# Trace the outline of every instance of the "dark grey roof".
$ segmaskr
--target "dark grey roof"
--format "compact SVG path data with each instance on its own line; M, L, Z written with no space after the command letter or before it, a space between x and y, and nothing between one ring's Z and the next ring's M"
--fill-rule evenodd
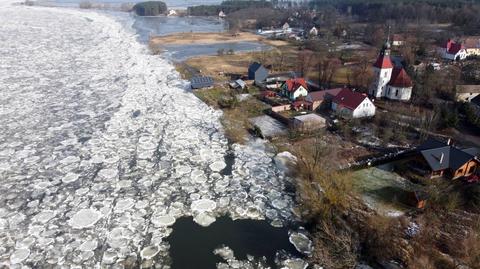
M480 106L480 95L479 95L475 97L471 100L471 103L476 104L474 105Z
M213 78L209 77L201 76L197 77L194 77L190 80L191 84L191 88L196 89L204 88L213 86L214 82Z
M431 149L443 147L448 145L447 143L433 138L428 138L423 144L417 147L417 151L418 149L419 151Z
M262 68L262 65L260 63L256 62L255 62L251 64L248 69L249 71L253 72L257 71L261 66Z
M476 154L472 154L474 151L471 149L462 150L452 146L444 145L444 146L422 150L420 152L432 170L433 171L437 171L441 170L450 169L457 170L466 163L471 160L475 158Z
M480 148L474 147L471 148L463 149L463 151L469 154L477 157L480 158Z
M444 147L424 150L420 152L424 158L427 162L433 172L434 171L444 170L450 167L450 146L446 146Z

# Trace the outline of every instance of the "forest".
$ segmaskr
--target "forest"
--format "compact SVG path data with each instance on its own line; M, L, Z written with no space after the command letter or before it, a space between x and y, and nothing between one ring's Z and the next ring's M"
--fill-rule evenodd
M158 1L147 1L149 2L144 2L138 3L133 6L133 9L138 16L155 16L159 15L164 14L167 12L167 6L164 2Z

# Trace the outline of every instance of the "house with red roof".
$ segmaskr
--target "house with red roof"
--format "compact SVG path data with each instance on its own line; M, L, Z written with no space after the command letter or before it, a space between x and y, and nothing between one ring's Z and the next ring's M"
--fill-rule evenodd
M387 41L373 66L374 68L374 75L375 79L369 90L370 95L376 98L385 98L393 100L406 101L410 100L412 94L413 84L412 80L406 72L403 67L394 66L390 57L390 43Z
M440 47L439 51L441 55L444 59L446 59L454 61L465 60L468 55L465 46L460 42L456 42L450 39L448 39L446 43L442 46Z
M343 89L332 99L332 110L336 112L336 114L344 118L358 118L371 117L375 115L376 107L366 94L357 92L349 89Z
M343 88L333 88L335 89L331 89L319 91L309 92L305 99L305 100L311 103L311 107L310 108L311 110L315 110L318 108L327 101L331 101L342 89Z
M289 79L282 85L281 90L281 95L291 100L292 101L294 101L300 97L306 97L308 94L308 87L305 79L303 78L291 78L293 79Z

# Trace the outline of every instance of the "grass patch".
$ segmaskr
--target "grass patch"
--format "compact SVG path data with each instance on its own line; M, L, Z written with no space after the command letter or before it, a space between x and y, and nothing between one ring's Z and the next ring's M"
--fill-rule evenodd
M207 89L202 89L193 91L194 95L198 97L200 99L207 104L216 108L219 108L219 101L224 97L231 95L231 90L223 88L217 87L213 87L215 88Z

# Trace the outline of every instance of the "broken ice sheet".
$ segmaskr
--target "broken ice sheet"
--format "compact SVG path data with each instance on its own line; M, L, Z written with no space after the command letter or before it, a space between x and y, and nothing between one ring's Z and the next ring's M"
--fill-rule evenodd
M188 85L165 59L149 54L146 46L137 42L136 37L130 26L133 20L128 14L109 14L88 10L13 6L3 0L0 4L0 51L2 58L0 73L0 88L6 89L0 96L0 126L4 127L0 133L0 173L8 179L0 181L0 191L9 206L0 209L0 231L10 239L1 246L7 253L1 262L34 263L41 267L60 262L67 267L87 267L93 264L109 267L122 262L130 254L140 260L142 249L151 246L159 247L158 255L167 256L168 250L163 239L169 234L176 219L191 215L200 225L211 225L219 215L228 215L234 218L274 218L277 226L292 219L292 197L283 193L287 178L280 175L272 160L273 155L262 141L254 141L245 145L229 145L220 122L221 112L206 105L185 89ZM224 157L230 149L235 157L231 175L220 175L226 165ZM148 258L153 253L146 249L143 254ZM133 118L132 111L142 111Z

